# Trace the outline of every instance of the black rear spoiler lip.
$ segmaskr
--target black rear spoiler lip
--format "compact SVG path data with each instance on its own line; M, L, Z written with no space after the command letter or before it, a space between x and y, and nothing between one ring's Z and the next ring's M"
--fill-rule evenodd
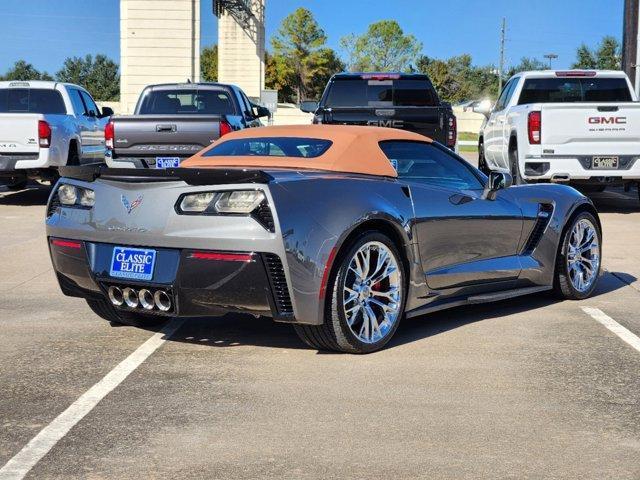
M145 169L111 168L103 166L67 166L59 167L59 172L61 177L79 180L88 182L92 182L99 178L106 180L125 182L158 182L181 181L193 186L221 184L248 183L267 184L275 180L272 176L261 170L253 169L231 168L172 168L163 170Z

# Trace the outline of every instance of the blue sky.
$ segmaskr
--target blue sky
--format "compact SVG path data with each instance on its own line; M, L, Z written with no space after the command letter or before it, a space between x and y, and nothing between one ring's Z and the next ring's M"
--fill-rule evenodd
M285 16L300 6L310 9L329 37L328 45L337 48L340 37L352 32L362 33L371 22L392 18L397 20L405 31L414 35L422 42L425 55L441 58L470 52L476 64L498 64L499 34L501 18L506 17L508 23L506 49L507 65L517 63L521 56L538 56L551 52L560 55L553 67L567 68L574 59L576 47L582 42L593 46L605 35L612 35L621 40L623 0L322 0L267 0L267 38L272 36ZM0 72L5 72L17 59L24 59L39 69L55 73L67 56L104 53L114 59L119 60L119 0L1 0L0 5ZM216 43L216 21L211 12L211 0L202 0L202 44Z

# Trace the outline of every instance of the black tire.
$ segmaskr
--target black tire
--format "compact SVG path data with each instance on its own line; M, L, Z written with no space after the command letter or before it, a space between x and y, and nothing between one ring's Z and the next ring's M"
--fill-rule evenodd
M520 171L518 158L518 152L517 143L509 147L509 154L510 168L514 186L515 185L521 185L527 183L522 177Z
M488 176L491 170L489 168L486 162L486 159L484 153L484 145L482 141L478 143L478 169L483 173Z
M403 261L403 257L394 243L385 235L378 232L370 231L362 234L342 250L336 259L328 282L324 321L323 325L294 325L295 331L306 344L315 349L361 354L374 352L384 347L394 334L404 314L407 285L406 271ZM398 314L394 323L383 337L374 343L366 343L358 339L348 326L343 305L343 298L344 290L338 286L344 285L350 262L358 250L358 249L369 242L379 242L385 245L394 256L400 271L401 290Z
M6 184L7 189L11 191L19 191L25 189L28 183L28 180L24 179L25 180L19 180L12 183Z
M166 317L151 315L147 315L117 310L105 300L101 299L86 299L89 308L97 315L103 319L108 321L113 324L117 324L138 327L146 327L156 325L166 321Z
M593 292L596 287L601 268L601 254L602 236L600 228L596 219L590 212L581 212L570 220L563 231L556 259L554 279L554 292L558 297L563 299L578 300L588 298ZM581 291L575 288L571 280L567 258L569 244L571 233L575 225L582 219L586 219L595 227L599 249L599 257L598 266L595 279L589 288L585 291Z

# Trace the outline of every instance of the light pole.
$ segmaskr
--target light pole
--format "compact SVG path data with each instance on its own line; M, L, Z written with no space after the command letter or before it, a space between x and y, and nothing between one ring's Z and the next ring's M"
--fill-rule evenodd
M552 67L552 60L554 60L558 58L558 55L553 53L549 53L544 55L544 58L548 59L549 64L549 68L551 71Z
M637 14L638 24L636 32L636 50L635 73L635 88L636 96L640 98L640 2L638 2L638 10ZM640 186L639 191L640 193Z

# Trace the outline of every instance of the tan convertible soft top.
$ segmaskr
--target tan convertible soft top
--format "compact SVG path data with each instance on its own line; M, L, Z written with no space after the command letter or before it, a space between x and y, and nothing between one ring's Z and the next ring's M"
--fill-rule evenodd
M181 166L195 168L238 167L284 168L291 169L309 169L396 177L397 173L379 146L379 142L389 140L410 140L432 143L431 139L418 134L402 130L389 128L362 126L324 125L297 125L295 126L274 126L246 129L229 133L202 151L182 162ZM215 146L234 139L251 138L263 138L266 137L298 137L330 140L334 143L325 153L315 158L278 156L203 156L206 152Z

